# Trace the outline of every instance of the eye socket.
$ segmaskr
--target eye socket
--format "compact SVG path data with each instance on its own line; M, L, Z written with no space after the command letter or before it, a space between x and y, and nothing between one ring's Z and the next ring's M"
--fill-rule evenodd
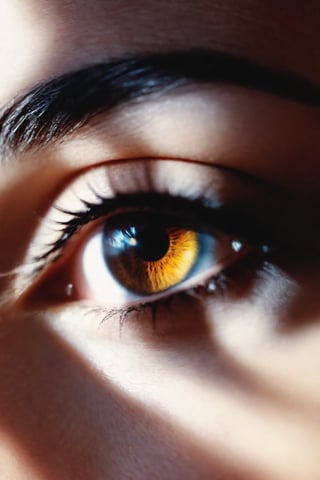
M246 249L241 242L227 235L211 233L188 223L186 219L158 213L131 212L118 215L106 221L103 226L99 226L83 244L76 256L74 264L74 278L78 279L75 294L77 298L93 300L109 306L149 302L155 298L170 294L178 290L204 283L212 277L217 275L232 263L238 261Z
M45 304L51 306L83 300L95 306L115 310L148 304L179 292L197 293L215 290L221 280L228 278L241 259L238 271L247 268L242 259L266 257L265 246L274 245L274 227L268 223L271 210L268 200L270 196L252 182L235 173L222 171L206 165L183 163L183 171L179 161L165 160L155 161L149 160L97 167L78 177L61 194L48 212L37 233L27 258L31 265L37 264L31 286L27 285L22 300L29 305Z

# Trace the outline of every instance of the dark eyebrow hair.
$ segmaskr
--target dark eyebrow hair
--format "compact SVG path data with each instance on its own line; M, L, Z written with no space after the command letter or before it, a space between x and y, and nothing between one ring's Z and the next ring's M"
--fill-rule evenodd
M74 130L83 126L96 116L133 101L140 101L153 94L160 94L169 92L190 83L216 82L235 85L271 93L313 107L320 107L320 87L306 79L294 74L276 70L254 63L250 60L222 52L202 50L193 50L184 52L161 53L116 59L94 65L62 75L36 87L3 110L0 120L0 153L6 153L37 148L44 146L67 135Z

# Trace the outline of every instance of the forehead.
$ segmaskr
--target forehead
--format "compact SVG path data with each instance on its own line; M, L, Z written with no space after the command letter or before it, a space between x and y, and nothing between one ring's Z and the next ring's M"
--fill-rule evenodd
M0 7L0 102L4 103L40 82L62 73L113 57L135 53L203 47L241 55L271 66L299 73L320 83L320 61L316 52L320 36L320 7L318 2L246 0L182 0L165 0L160 2L156 0L93 0L89 2L82 0L53 0L46 2L39 0L16 0L12 2L1 2Z

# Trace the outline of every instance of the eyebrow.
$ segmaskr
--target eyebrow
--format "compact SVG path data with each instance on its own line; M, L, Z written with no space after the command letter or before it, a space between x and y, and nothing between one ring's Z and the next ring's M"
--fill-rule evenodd
M301 76L292 73L276 70L253 62L247 59L222 52L202 50L141 55L111 60L107 62L92 65L85 68L67 73L35 87L8 107L4 108L0 117L0 154L5 154L40 148L64 137L85 125L96 116L110 112L117 107L126 105L134 101L140 102L155 94L159 95L170 92L188 84L215 83L229 84L266 92L313 107L320 107L320 87Z

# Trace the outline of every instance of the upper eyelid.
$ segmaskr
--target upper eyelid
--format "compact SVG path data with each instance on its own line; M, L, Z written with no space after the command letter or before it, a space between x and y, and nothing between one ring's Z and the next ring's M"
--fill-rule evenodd
M134 211L151 211L156 214L176 216L177 220L185 223L191 228L205 228L213 234L224 233L233 234L256 243L270 244L271 240L267 236L267 232L262 230L261 225L254 224L252 217L247 215L242 210L229 209L224 206L208 206L208 199L200 197L192 200L182 197L173 197L167 194L151 193L139 193L131 195L123 195L105 199L97 194L98 203L91 203L81 200L86 210L74 211L63 211L70 219L59 223L63 228L57 241L51 246L37 260L43 261L54 254L58 254L68 243L71 238L78 233L82 227L98 220L111 218L118 213Z
M264 186L261 182L242 173L198 162L187 162L179 159L139 160L135 161L131 160L102 165L79 173L77 177L64 187L63 192L54 201L54 206L58 206L62 210L68 210L81 215L85 209L85 202L97 203L97 196L109 198L112 209L121 194L126 205L131 193L137 207L137 193L144 194L156 191L160 197L175 198L182 197L185 207L193 205L197 202L201 209L209 199L212 207L219 207L222 198L223 203L230 204L230 198L239 205L239 212L242 203L251 205L258 200L261 208L263 199L273 193L268 186ZM64 233L61 225L53 231L52 226L59 224L56 207L52 207L43 217L43 225L40 225L40 234L36 233L36 238L34 244L38 248L31 247L27 257L33 263L36 258L40 263L49 249L48 244L54 244ZM106 187L114 172L117 179L120 171L121 183L109 184L106 191ZM148 181L140 192L141 180L140 175ZM72 216L64 213L63 218L66 222L72 221ZM126 190L127 179L130 179L130 188L127 194L120 193ZM98 215L107 215L106 204ZM141 169L136 182L132 172L137 173ZM42 228L46 230L45 240L42 239ZM186 178L181 177L181 170L187 174ZM70 201L70 192L75 205L75 208ZM150 174L155 166L154 179ZM121 184L121 192L116 192ZM88 222L79 221L77 225ZM159 174L162 179L159 185ZM79 183L79 192L76 187ZM142 194L141 201L145 200ZM208 211L212 212L214 208Z
M154 200L156 199L163 204L164 200L173 204L177 201L185 206L193 204L195 207L195 202L182 197L176 198L167 195L155 194L138 194L120 195L110 198L104 198L97 194L97 202L90 203L81 199L81 201L86 208L84 210L72 211L64 210L56 206L57 210L66 215L68 219L56 223L61 226L61 234L53 246L49 246L47 252L38 257L36 260L44 260L53 253L60 251L69 240L78 232L80 228L93 222L98 219L107 219L112 213L113 215L118 211L129 211L133 209L143 208L150 204L151 197L153 201L153 211L157 211L164 213L164 208L159 205L155 207ZM205 203L204 199L199 198L196 203L197 207L197 212L200 208L205 210ZM175 212L177 212L177 205L175 205ZM174 205L171 205L171 212L172 210ZM169 205L166 206L168 211ZM188 219L191 221L191 217Z

